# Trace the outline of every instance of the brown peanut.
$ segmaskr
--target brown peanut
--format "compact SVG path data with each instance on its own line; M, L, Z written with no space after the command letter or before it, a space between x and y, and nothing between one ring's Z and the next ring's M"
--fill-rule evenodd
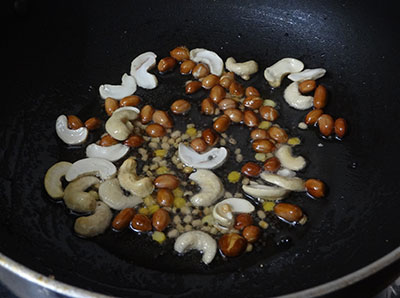
M265 161L264 166L263 166L266 171L275 172L280 169L281 165L281 164L278 158L276 157L273 157L269 158Z
M274 206L274 212L277 216L282 218L289 222L297 222L303 217L303 213L301 209L297 206L292 204L286 203L279 203Z
M316 81L314 80L308 80L301 82L299 85L299 91L303 94L309 93L309 92L313 91L316 87Z
M237 107L237 102L231 99L226 98L222 100L218 103L218 106L221 111L222 110L233 109Z
M215 109L215 107L212 100L209 98L207 98L203 100L201 104L201 112L206 115L214 115Z
M102 136L99 142L99 145L105 147L114 145L118 143L118 140L114 139L111 135L107 134L103 136Z
M77 116L73 115L68 115L67 118L68 128L75 130L80 128L84 126L82 122Z
M320 180L316 179L309 179L305 182L305 186L308 194L309 194L313 197L317 198L321 198L325 196L326 190L325 184Z
M213 74L210 74L203 78L202 83L202 87L206 89L210 89L217 85L219 82L219 77Z
M229 91L232 96L241 97L244 95L244 87L239 83L235 81L231 83L229 87Z
M152 118L152 120L153 122L161 125L165 128L172 128L173 126L173 121L166 111L158 110L157 110L153 113Z
M246 126L251 127L255 127L259 125L260 121L257 115L254 111L250 110L245 110L243 114L243 121Z
M256 97L260 97L260 93L259 92L255 87L251 86L250 86L245 89L245 96L248 97L252 97L250 96Z
M276 126L273 126L268 129L268 133L271 138L279 143L286 143L288 139L288 136L285 130L281 128Z
M113 98L107 97L105 100L105 110L108 116L111 116L114 111L119 107L119 102Z
M266 139L259 139L253 141L252 146L253 150L260 153L267 153L272 152L275 148L274 144L270 141Z
M144 142L145 141L143 137L138 135L133 135L124 141L124 143L125 145L131 147L140 147Z
M347 131L347 124L346 120L342 118L339 118L335 120L334 127L335 133L339 138L343 138Z
M196 65L196 63L194 61L190 60L184 60L180 66L180 73L183 75L187 75L191 73Z
M253 223L253 220L251 215L247 213L242 213L237 215L235 221L234 228L238 230L242 230Z
M232 122L239 123L243 121L243 112L238 109L234 108L229 108L231 109L226 109L224 112L224 114L228 116Z
M319 109L314 109L316 110L312 110L306 115L305 120L304 122L308 125L312 125L316 123L317 122L319 117L323 114L323 110Z
M315 90L314 94L314 98L313 103L315 108L317 109L321 109L325 107L327 103L327 92L326 88L322 85L319 85Z
M222 100L225 98L226 93L225 89L221 86L219 85L215 85L215 86L211 88L209 96L212 101L216 104L217 104Z
M112 228L115 230L120 231L128 227L131 221L135 215L136 213L135 209L131 208L126 208L122 210L115 216L115 217L112 222Z
M146 215L140 214L136 214L131 221L131 228L135 230L135 231L142 232L151 231L152 229L152 224L150 220Z
M154 184L156 188L164 188L172 190L178 187L180 183L179 179L175 176L171 174L164 174L159 176L154 180Z
M230 89L229 88L233 81L234 83L234 74L233 72L230 72L223 74L220 79L219 83L223 88L228 89Z
M210 74L210 72L208 66L204 64L200 63L193 68L192 73L193 77L197 79L203 78Z
M159 209L153 214L152 219L152 224L154 228L158 231L163 231L167 227L170 222L170 216L168 212L164 209Z
M92 118L87 119L84 124L86 128L90 131L95 130L99 128L100 128L102 122L99 118L95 117L90 117Z
M174 195L171 190L163 188L157 191L157 195L156 197L157 203L161 206L167 207L171 207L173 204L174 199Z
M173 102L170 109L175 114L184 114L190 110L191 106L191 105L188 101L183 99L180 99Z
M145 124L149 123L152 119L153 114L155 110L152 106L148 105L146 105L141 109L140 114L140 119L141 123Z
M218 242L219 246L220 249L223 254L228 257L234 257L239 255L244 252L245 248L246 248L247 242L242 236L236 233L228 233L230 234L225 234L221 236Z
M189 59L190 55L189 54L189 50L187 47L183 46L179 46L170 51L170 56L177 60L178 61L183 61Z
M242 232L243 237L248 241L246 242L253 243L255 242L260 238L261 234L261 229L258 227L254 225L249 225L244 228Z
M320 132L325 136L328 136L332 134L334 129L334 121L332 117L328 114L322 114L318 119L318 124Z
M190 143L191 148L197 152L200 152L198 153L204 152L207 148L207 144L204 140L203 138L194 138Z
M263 100L261 98L253 96L250 96L244 99L246 100L243 101L243 105L248 108L253 109L259 109L262 105L263 104Z
M210 146L214 146L218 140L219 138L218 134L215 132L210 128L208 128L202 132L202 137L206 144Z
M264 129L257 128L253 130L252 130L250 134L250 136L253 140L262 139L267 139L269 136L266 130Z
M165 57L160 60L157 67L159 72L161 73L165 73L165 72L173 70L173 68L177 65L177 61L172 57Z
M201 89L202 85L202 83L198 81L188 81L185 86L185 90L186 94L192 94L196 92Z
M119 103L120 107L129 106L137 106L139 105L141 101L140 97L135 95L130 95L132 96L128 96L121 99Z
M230 118L226 115L221 115L221 116L217 118L213 124L213 126L214 130L220 133L225 132L228 128L230 124Z
M164 127L159 124L155 123L148 125L145 130L148 136L153 137L161 137L165 135L166 133L166 131Z
M263 106L259 109L260 115L263 119L264 119L268 121L275 121L279 116L279 112L275 109L273 107L267 106Z
M249 177L258 177L262 170L262 168L257 164L253 162L248 162L242 166L241 171L243 174Z

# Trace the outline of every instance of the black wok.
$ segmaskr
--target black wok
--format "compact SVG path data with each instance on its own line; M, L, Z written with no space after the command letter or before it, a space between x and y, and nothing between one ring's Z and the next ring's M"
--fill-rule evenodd
M352 273L388 255L385 263L352 280L346 279L338 284L340 288L390 264L396 266L384 280L388 282L400 273L398 264L400 237L398 221L399 199L398 149L399 141L399 55L397 10L388 3L368 3L364 1L228 1L209 2L187 1L81 1L34 1L18 0L6 9L8 22L3 35L4 59L2 93L0 168L0 252L15 261L45 276L52 276L58 281L87 290L114 296L203 296L261 297L288 294L325 284ZM329 185L329 196L321 201L299 196L291 199L300 204L309 216L309 223L301 230L285 228L281 234L271 236L268 248L227 262L220 261L208 267L199 264L199 255L194 253L182 259L131 233L119 235L110 231L96 239L88 240L75 237L72 227L75 217L62 205L51 202L45 193L42 184L45 171L60 159L73 161L83 157L82 149L69 149L58 140L54 131L55 120L59 114L75 114L84 119L94 114L104 117L97 86L104 83L118 83L122 74L128 71L131 60L144 51L153 51L161 58L168 55L170 49L183 44L190 48L201 47L216 51L223 59L232 56L241 61L253 59L259 62L261 72L249 82L260 89L264 97L271 97L279 102L283 125L303 139L305 144L298 151L312 162L303 175L310 177L319 177ZM296 127L306 113L292 110L283 102L281 90L272 90L262 77L263 69L283 57L296 57L303 61L307 68L324 67L329 73L320 81L328 87L330 102L326 111L335 117L344 117L350 124L350 132L343 142L321 139L314 130L300 131ZM184 96L183 91L171 91L170 84L182 87L184 81L171 74L160 78L160 86L153 91L138 90L138 94L154 105L165 108L175 99ZM192 97L193 101L199 100L204 94ZM326 287L322 293L333 291ZM386 285L381 282L376 289Z

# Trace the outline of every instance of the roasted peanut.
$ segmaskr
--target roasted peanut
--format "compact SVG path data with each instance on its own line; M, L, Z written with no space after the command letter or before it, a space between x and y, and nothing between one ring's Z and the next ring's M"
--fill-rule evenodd
M185 90L186 94L192 94L196 92L201 89L202 85L202 83L198 81L188 81L185 86Z
M156 197L157 203L161 206L167 207L171 207L173 204L174 199L174 195L171 190L163 188L157 191L157 195Z
M68 128L72 129L73 130L78 129L84 126L82 122L77 116L73 115L68 115L67 118Z
M219 138L218 134L215 132L210 128L208 128L202 132L202 137L206 144L210 146L214 146L218 140Z
M239 83L235 81L231 83L229 87L229 91L232 96L241 97L244 95L244 87Z
M183 99L180 99L173 102L170 109L175 114L183 114L189 111L191 107L191 105L188 101Z
M303 217L303 213L301 209L297 206L292 204L286 203L279 203L274 206L274 212L277 216L282 218L289 222L297 222Z
M203 100L201 104L201 112L206 115L214 115L215 109L215 107L212 100L209 98L207 98Z
M160 208L162 209L158 209L152 216L152 224L154 228L158 231L162 231L167 227L170 222L170 216L168 212L164 209Z
M251 215L247 213L242 213L237 215L235 221L234 228L238 230L242 230L253 223L253 220Z
M149 123L152 119L153 114L155 110L152 106L148 105L145 105L141 110L139 115L141 123L145 124Z
M208 66L204 64L200 63L193 68L192 73L193 77L197 79L203 78L210 74L210 72Z
M152 118L152 120L153 122L161 125L165 128L172 128L173 126L173 121L166 111L158 110L157 110L153 113Z
M334 129L334 121L332 117L328 114L322 114L318 119L318 124L320 132L325 136L328 136L332 134Z
M207 148L207 144L204 140L203 138L194 138L190 143L191 148L197 152L200 152L198 153L204 152Z
M130 147L140 147L144 142L145 141L143 137L138 135L133 135L128 138L128 139L124 141L124 144Z
M258 177L262 170L262 168L257 164L253 162L248 162L242 166L241 171L243 174L249 177Z
M90 117L92 118L87 119L84 124L86 128L90 131L95 130L99 128L100 128L102 122L99 118L95 117Z
M305 186L308 194L309 194L313 197L317 198L321 198L325 196L326 189L325 185L321 180L315 179L309 179L305 182Z
M112 228L115 230L120 231L128 227L131 221L135 215L136 213L135 209L131 208L126 208L122 210L117 214L112 222Z
M173 70L174 67L176 66L177 62L173 57L165 57L160 60L157 67L159 72L162 73Z
M313 103L315 108L317 109L321 109L325 107L327 103L327 92L326 88L322 85L319 85L315 90L314 94L314 98Z
M263 100L261 98L253 96L250 96L244 99L246 100L243 101L243 105L248 108L253 109L259 109L262 105L263 104Z
M192 73L193 70L196 65L196 63L194 61L190 60L184 60L180 66L180 73L184 75L188 75L188 74Z
M221 115L221 116L217 118L213 124L213 126L214 130L220 133L225 132L228 128L230 124L230 118L226 115Z
M131 95L131 96L124 97L124 98L120 100L119 104L121 107L128 106L137 106L139 105L141 101L140 97L135 95Z
M245 89L245 96L248 97L252 97L250 96L256 97L260 97L260 93L259 92L255 87L251 86L250 86Z
M238 109L234 108L229 108L231 109L226 109L224 112L224 114L228 116L232 122L239 123L243 121L243 112Z
M323 110L319 109L314 109L316 110L312 110L306 115L305 120L304 122L308 125L312 125L316 123L317 122L319 117L323 114Z
M178 187L180 183L179 179L175 176L171 174L164 174L159 176L154 180L154 184L156 188L164 188L172 190Z
M264 119L268 121L275 121L279 116L279 112L275 109L273 107L267 106L263 106L259 109L260 115L263 119Z
M165 135L166 133L166 131L164 127L159 124L155 123L148 125L145 130L148 136L153 137L161 137Z
M313 91L316 87L316 81L314 80L308 80L301 82L299 85L299 91L303 94L309 93L309 92Z
M236 233L228 233L230 234L225 234L218 240L220 250L225 256L230 257L234 257L239 255L244 252L245 248L246 248L247 242L242 236Z
M119 102L116 100L112 98L109 97L105 99L105 110L108 116L111 116L114 111L119 107Z
M267 139L269 136L266 130L265 129L261 129L257 128L253 130L252 130L250 134L250 136L253 140L262 139Z
M170 56L177 60L178 61L183 61L189 59L190 55L189 54L189 50L187 47L183 46L179 46L170 51Z
M102 136L99 142L99 145L105 147L114 145L118 143L118 140L114 139L111 135L107 134L103 135L105 136Z
M223 74L220 79L219 83L223 88L228 89L230 89L229 88L233 81L234 83L234 74L233 72L230 72Z
M270 158L269 158L265 161L264 166L263 166L266 171L275 172L281 167L281 164L278 158L276 157L272 157Z
M225 98L226 93L225 89L221 86L219 85L215 85L215 86L211 88L209 98L216 104L217 104L222 100Z
M253 150L260 153L267 153L272 152L275 148L274 144L270 141L265 139L259 139L253 141L252 146Z
M254 225L249 225L244 228L242 233L243 237L248 241L246 242L253 243L255 242L260 238L261 234L261 229L258 227Z
M335 120L334 127L335 133L339 138L343 138L347 131L347 124L346 120L342 118L339 118Z
M288 136L285 130L281 128L276 126L273 126L268 129L268 133L271 138L279 143L286 143L288 139Z
M260 121L256 113L251 110L245 110L243 114L243 122L244 122L246 126L251 127L255 127L259 125Z
M210 74L203 78L202 83L202 87L206 89L210 89L217 85L219 81L219 77L213 74Z
M136 214L131 221L131 228L135 230L135 231L142 232L151 231L152 229L152 224L150 220L146 215L140 214Z
M237 107L237 102L231 99L226 98L222 100L218 103L218 106L221 111L222 110L233 109Z

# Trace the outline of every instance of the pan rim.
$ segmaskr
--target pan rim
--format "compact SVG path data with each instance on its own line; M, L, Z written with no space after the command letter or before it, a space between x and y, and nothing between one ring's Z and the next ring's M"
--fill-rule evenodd
M355 283L371 276L400 259L400 246L389 253L368 265L344 276L317 286L291 293L274 297L278 298L312 297L329 294L342 289ZM60 294L71 297L81 297L86 298L95 297L106 298L115 296L110 296L87 290L61 282L34 271L4 255L0 251L0 266L5 269L26 280Z

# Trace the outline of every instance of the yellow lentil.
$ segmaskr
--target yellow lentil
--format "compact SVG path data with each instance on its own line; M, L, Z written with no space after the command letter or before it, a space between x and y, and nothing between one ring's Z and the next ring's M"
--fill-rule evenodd
M148 215L149 213L149 209L145 207L141 207L143 208L139 208L138 211L139 214Z
M166 240L166 237L164 233L159 231L155 231L154 233L153 231L152 238L155 242L156 241L161 244L162 243Z
M172 191L175 198L177 198L182 197L184 192L183 191L180 187L175 188L173 191Z
M160 167L156 170L156 174L159 175L166 174L170 171L169 170L167 167L163 166L161 167Z
M191 137L195 137L197 135L197 131L196 128L192 127L190 127L186 130L186 134L190 136Z
M298 145L302 142L301 141L298 137L291 137L293 138L289 138L287 142L289 145L294 146Z
M275 207L275 202L269 201L263 203L263 207L264 211L268 212L269 211L273 211L274 205Z
M160 157L165 157L165 156L167 152L165 149L159 149L154 151L155 155L155 156Z
M146 196L143 200L144 203L146 207L147 207L151 206L155 204L155 201L151 195L147 195L149 196Z
M240 179L241 175L240 172L236 171L233 171L228 174L228 181L231 183L237 183Z
M185 206L186 204L186 200L184 198L180 197L177 197L175 198L173 203L176 208L181 208Z
M261 122L258 126L258 128L262 129L266 129L270 128L272 123L269 121L261 121Z
M160 208L159 205L153 205L149 207L148 206L149 214L151 215L153 214Z

